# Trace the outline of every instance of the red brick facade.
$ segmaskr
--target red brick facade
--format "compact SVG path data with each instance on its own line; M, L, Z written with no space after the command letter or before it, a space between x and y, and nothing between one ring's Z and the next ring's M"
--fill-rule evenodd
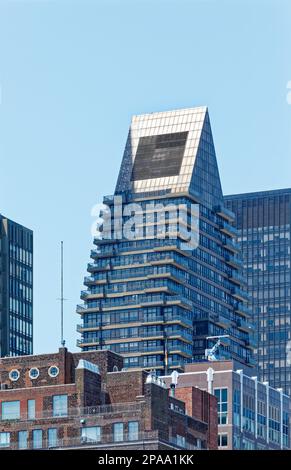
M170 396L167 389L159 379L147 384L147 372L122 370L123 363L122 357L110 351L94 351L79 353L71 353L62 347L58 353L35 356L12 357L0 359L0 417L0 444L7 440L6 447L15 449L19 448L20 431L27 431L27 448L35 447L35 431L39 430L41 434L41 448L54 447L68 448L72 447L89 446L96 448L150 449L209 448L212 444L210 427L213 422L210 406L204 409L198 407L193 394L191 416L185 414L185 405L178 395L174 398ZM67 406L65 414L57 416L53 403L60 396L65 396ZM6 407L8 402L17 402L16 406L18 415L11 418L3 414L2 403ZM35 414L32 418L28 416L28 400L35 400ZM19 378L13 382L8 374L13 370L18 370ZM54 378L49 375L50 366L58 367L59 372ZM122 430L117 442L114 423L119 423ZM93 429L101 435L93 440L86 435ZM57 437L53 444L49 439L49 430L55 432ZM30 378L31 370L37 367L39 375L35 378ZM132 432L132 422L136 432Z
M208 423L208 429L207 433L208 447L211 451L217 449L218 420L217 419L217 399L212 395L195 387L178 387L175 391L175 396L179 399L185 402L186 408L186 413L191 416L196 418L204 422Z

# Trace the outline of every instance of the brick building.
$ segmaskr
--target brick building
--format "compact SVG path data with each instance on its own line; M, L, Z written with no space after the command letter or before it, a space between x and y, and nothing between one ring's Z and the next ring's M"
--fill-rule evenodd
M185 365L185 373L180 373L176 379L176 386L174 390L175 397L184 401L186 405L186 413L192 416L203 417L200 413L200 404L196 397L204 390L214 395L217 399L218 425L218 448L224 450L238 449L245 450L277 450L290 448L290 398L283 393L282 389L275 389L269 386L268 382L260 382L251 369L233 360L228 361L204 362L189 364ZM204 404L204 414L208 405L210 420L213 415L211 407L215 405L210 401L209 405ZM173 380L172 376L162 377L169 388ZM212 426L210 425L210 435L207 439L211 441L216 438L211 433Z
M214 442L209 439L209 425L215 421L216 407L212 409L213 417L202 413L198 409L190 416L185 413L185 404L177 397L170 396L164 382L157 377L140 370L123 370L123 360L121 356L110 351L95 351L76 353L69 353L66 348L61 348L56 354L1 358L0 363L0 447L10 449L76 448L119 449L179 449L212 448ZM199 397L201 405L209 394L201 391Z

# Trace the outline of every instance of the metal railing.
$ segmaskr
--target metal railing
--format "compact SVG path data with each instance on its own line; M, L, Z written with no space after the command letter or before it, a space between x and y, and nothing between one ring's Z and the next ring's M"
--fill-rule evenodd
M0 450L2 448L13 450L20 450L30 449L41 450L45 449L50 450L66 448L99 448L111 446L119 446L126 445L126 447L134 446L141 442L160 441L168 445L177 449L182 449L197 450L201 448L200 443L191 443L176 436L168 436L168 434L157 430L153 431L143 431L133 433L103 434L98 438L94 439L87 437L83 432L82 436L82 428L80 428L80 436L64 439L56 439L52 440L46 439L40 439L36 441L29 439L20 447L18 443L14 442L8 442L0 446Z
M54 414L52 410L43 410L39 412L36 412L33 418L29 418L27 414L21 414L19 418L16 418L12 415L10 419L5 419L0 420L0 423L11 422L34 421L50 419L51 420L69 419L73 418L80 417L92 416L101 417L107 414L120 413L131 413L135 411L141 411L144 402L124 402L126 403L113 404L90 406L92 407L82 407L70 408L66 411L61 412L58 414Z

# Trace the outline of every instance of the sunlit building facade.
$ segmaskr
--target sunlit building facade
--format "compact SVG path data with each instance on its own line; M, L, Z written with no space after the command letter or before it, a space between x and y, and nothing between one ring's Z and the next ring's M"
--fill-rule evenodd
M0 356L12 356L32 354L33 350L33 234L31 230L20 225L5 217L0 214Z
M92 262L88 266L89 273L84 282L87 289L80 294L84 302L76 308L82 320L78 327L81 337L77 342L83 351L98 349L110 349L124 356L125 366L156 370L163 374L172 369L183 370L184 364L205 358L205 349L213 346L222 335L217 353L219 358L233 358L244 364L254 365L252 352L254 344L250 319L252 313L246 308L247 295L243 289L239 248L235 241L238 232L231 224L234 218L233 214L225 208L207 108L202 107L159 113L154 113L133 117L114 195L104 198L106 220L100 228L101 234L94 239L96 248L91 251ZM175 211L166 211L163 228L157 213L168 205L186 207L186 218L177 222ZM133 210L142 215L135 224L135 237L124 236ZM195 234L189 243L185 243L185 233ZM174 234L176 225L180 230ZM121 217L117 223L118 213Z
M260 380L269 382L272 387L282 387L284 392L291 396L291 325L290 292L291 284L290 279L291 241L290 221L291 215L291 189L286 189L227 196L224 203L236 214L236 226L239 232L238 239L243 254L244 276L247 283L249 298L249 308L254 312L254 324L257 337L257 344L256 355L259 367Z

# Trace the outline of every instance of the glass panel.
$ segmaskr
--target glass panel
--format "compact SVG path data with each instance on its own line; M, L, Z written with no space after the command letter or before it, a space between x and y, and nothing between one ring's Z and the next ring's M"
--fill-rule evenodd
M10 445L10 433L8 432L1 432L0 435L0 447L9 447Z
M183 132L179 133L163 134L154 136L140 137L131 178L132 181L171 176L179 174L183 157L188 132Z
M33 448L36 449L42 448L42 430L33 430L32 434L33 440Z
M19 431L18 436L18 448L21 449L27 449L27 445L28 433L27 431Z
M124 437L123 438L124 430L124 424L122 423L114 423L113 427L114 437L114 442L123 441Z
M221 390L221 400L222 402L226 402L227 400L227 389L225 388Z
M20 419L20 401L13 401L9 402L2 402L2 420L7 420Z
M128 437L130 441L133 440L138 440L139 428L139 424L137 421L133 421L128 423Z
M55 395L57 396L53 396L53 416L67 416L68 410L68 404L67 395Z
M28 410L28 419L35 419L35 400L31 399L32 400L28 400L27 404Z
M89 427L86 427L82 428L81 436L83 440L95 442L100 442L101 438L101 428L98 426L93 426Z
M51 447L56 447L57 445L57 429L55 428L52 428L48 429L48 446Z

